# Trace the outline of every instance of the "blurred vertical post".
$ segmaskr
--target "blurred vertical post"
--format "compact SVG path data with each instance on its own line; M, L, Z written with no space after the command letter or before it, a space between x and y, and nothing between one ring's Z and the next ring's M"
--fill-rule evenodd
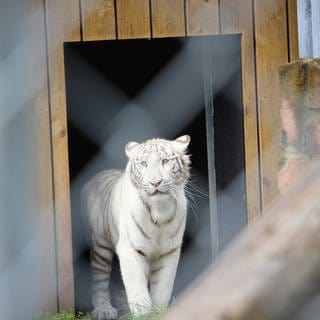
M319 38L320 26L320 0L297 0L298 8L298 22L299 44L299 54L300 58L313 58L320 57L320 42Z
M1 108L0 129L0 165L1 179L0 186L1 192L0 269L0 305L2 318L8 320L31 319L37 311L57 311L55 250L54 245L54 224L53 220L50 141L46 56L45 47L45 25L43 1L35 0L22 2L14 0L9 2L0 2L1 19L0 24L0 104Z

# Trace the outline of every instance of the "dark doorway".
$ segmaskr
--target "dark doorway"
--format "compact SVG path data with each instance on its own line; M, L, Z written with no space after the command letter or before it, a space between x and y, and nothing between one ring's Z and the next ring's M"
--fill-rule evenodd
M153 39L108 41L65 44L65 56L70 168L73 236L76 300L76 310L87 311L91 309L88 251L79 206L79 196L82 186L99 171L112 168L124 168L126 163L124 145L130 141L141 142L153 137L173 139L183 134L191 135L192 175L191 180L194 199L191 203L184 243L174 288L174 296L182 291L204 269L211 263L218 250L223 248L239 231L246 223L243 129L243 114L241 90L241 70L240 35ZM125 310L124 294L116 262L112 290L114 290L114 303Z

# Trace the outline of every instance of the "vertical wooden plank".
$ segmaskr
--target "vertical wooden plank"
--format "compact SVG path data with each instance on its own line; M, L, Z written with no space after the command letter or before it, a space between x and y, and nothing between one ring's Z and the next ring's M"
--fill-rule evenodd
M117 0L116 9L117 15L118 39L141 38L147 38L151 37L150 22L150 15L149 0Z
M57 249L58 269L58 289L59 305L61 310L72 310L74 306L74 291L73 274L70 202L69 170L68 157L66 106L65 80L64 67L63 41L80 41L80 25L79 4L78 0L46 0L47 34L49 71L51 128L53 155L54 198L55 208Z
M219 34L219 0L186 0L186 8L187 30L187 34L190 35L213 34Z
M41 75L41 86L34 103L33 108L34 140L35 146L35 166L33 176L37 177L36 186L36 210L39 215L38 220L38 226L41 230L40 235L41 257L42 271L46 270L45 274L45 278L40 281L42 293L40 297L42 310L56 312L58 307L57 294L57 272L56 268L55 237L54 209L53 204L53 180L52 173L51 150L50 124L49 119L49 100L47 83L45 77L47 72L45 53L45 49L44 24L33 34L38 36L38 41L42 41L43 49L36 54L39 60L39 69L35 74ZM50 277L46 276L50 273Z
M242 75L243 95L244 117L245 153L246 173L247 195L248 222L251 222L261 214L261 203L259 165L258 127L256 94L255 71L254 36L252 0L243 0L240 5L238 0L220 0L220 9L221 31L223 34L234 33L242 33L241 47L242 57Z
M261 171L262 207L263 211L278 195L277 179L279 155L279 139L280 129L279 100L277 78L278 69L280 64L288 62L288 54L286 0L254 0L255 27L256 47L256 63L257 81L258 103L259 117L261 161L260 165Z
M288 20L289 44L289 61L291 61L295 60L299 58L299 54L298 33L298 27L297 6L297 0L287 0L287 6L288 14L287 12Z
M33 153L33 161L31 171L31 176L34 183L32 187L34 196L34 213L33 218L35 222L37 234L34 234L37 238L34 255L34 270L28 270L36 274L29 276L39 283L33 288L28 289L28 292L35 295L37 307L42 310L56 312L58 307L57 296L57 280L56 265L55 242L55 232L53 202L52 168L51 157L51 145L50 132L48 87L46 49L44 6L43 2L38 0L33 0L28 2L28 7L26 8L24 26L28 26L28 29L23 31L27 37L26 41L27 45L26 49L22 53L22 59L26 59L28 75L30 84L26 84L29 88L32 95L32 100L27 102L30 103L29 123L32 141L29 147Z
M81 0L81 17L83 37L83 41L97 40L116 39L115 13L114 0Z
M164 37L185 36L185 23L184 0L151 0L151 9L153 37Z

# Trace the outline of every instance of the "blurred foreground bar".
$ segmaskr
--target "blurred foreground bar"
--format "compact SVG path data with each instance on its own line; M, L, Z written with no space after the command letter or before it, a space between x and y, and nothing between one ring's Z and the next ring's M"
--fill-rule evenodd
M319 292L320 274L320 201L319 193L320 187L320 167L318 162L306 174L304 179L287 194L273 205L268 212L261 219L247 228L240 235L200 279L197 280L177 302L175 308L165 316L164 320L190 319L213 320L262 320L291 319L315 295Z

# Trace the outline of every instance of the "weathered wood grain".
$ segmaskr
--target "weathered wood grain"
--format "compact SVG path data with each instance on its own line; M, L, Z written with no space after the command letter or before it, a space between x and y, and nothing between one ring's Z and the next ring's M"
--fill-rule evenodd
M238 33L242 34L241 44L242 64L242 81L243 93L244 125L245 154L246 174L248 219L251 222L261 215L260 179L259 172L259 157L258 134L257 104L256 89L255 66L254 35L252 0L244 0L240 6L238 0L220 0L221 26L221 31L223 34Z
M279 99L277 79L277 74L280 64L288 62L288 38L287 25L286 0L255 0L254 4L255 24L256 52L256 69L258 102L260 153L262 204L263 211L279 194L277 183L277 178L279 155L279 140L280 128Z
M50 94L50 104L52 149L54 189L55 218L56 224L57 254L58 276L58 289L59 305L61 310L72 310L74 306L74 293L72 251L71 225L69 171L66 109L65 77L64 70L63 41L80 41L80 27L79 2L76 0L47 0L46 5L47 30Z
M81 17L83 37L83 41L97 40L101 40L116 39L115 9L114 4L114 0L81 0Z
M32 101L29 101L30 105L29 121L30 129L32 133L32 142L28 149L32 150L33 159L31 176L34 183L32 187L33 193L35 197L33 200L35 213L32 217L36 226L37 238L37 243L33 252L35 259L40 265L33 266L38 270L34 275L38 282L36 288L30 288L31 293L35 290L35 294L38 300L37 302L44 310L55 312L58 304L56 288L57 278L55 246L55 231L53 201L52 166L51 157L51 146L48 89L45 24L43 3L37 0L33 0L29 2L25 18L28 22L29 30L25 30L25 35L27 35L27 50L21 52L21 59L27 58L27 64L32 72L29 76L29 86L31 87ZM22 271L24 266L20 266ZM50 277L46 276L50 273Z
M149 2L148 0L117 0L117 17L118 35L119 39L140 38L147 38L151 37L150 13Z
M297 7L297 0L287 0L288 17L288 21L289 43L289 61L291 61L295 60L299 58L299 53L298 32L298 28Z
M187 35L217 34L219 34L219 4L218 0L186 0L186 15Z
M185 19L184 4L183 0L151 0L151 15L152 21L153 37L164 37L185 36Z

